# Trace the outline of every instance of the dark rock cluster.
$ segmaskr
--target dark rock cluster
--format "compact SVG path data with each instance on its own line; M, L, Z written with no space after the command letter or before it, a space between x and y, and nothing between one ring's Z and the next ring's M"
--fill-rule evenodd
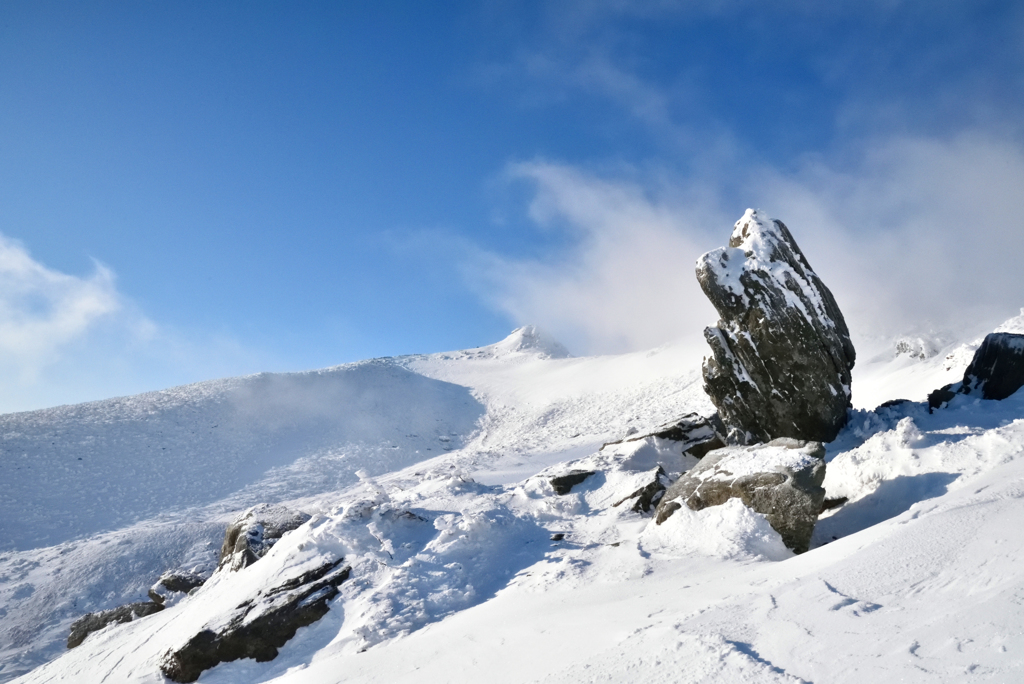
M831 442L845 424L851 396L851 372L856 358L849 331L833 295L811 268L785 224L749 209L735 226L728 246L706 253L697 262L697 280L722 319L704 332L713 354L704 363L705 388L728 429L731 444L754 444L781 437Z

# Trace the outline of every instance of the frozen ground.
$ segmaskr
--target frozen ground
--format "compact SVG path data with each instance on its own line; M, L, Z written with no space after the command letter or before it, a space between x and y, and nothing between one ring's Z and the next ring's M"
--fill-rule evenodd
M1024 541L1014 534L1024 520L1024 396L991 403L962 396L932 415L920 402L854 413L850 426L828 448L827 496L850 499L820 520L811 552L793 557L762 518L738 504L675 514L661 527L617 502L651 479L659 462L675 473L689 464L643 440L600 450L603 443L653 428L687 412L713 410L700 388L699 361L675 346L617 357L570 358L557 343L527 328L496 345L462 352L370 361L313 373L251 376L115 400L0 417L5 486L0 501L0 681L161 682L158 658L254 592L329 557L344 557L354 570L324 619L300 631L273 662L235 661L205 672L200 682L595 681L1015 681L1024 677L1022 627ZM260 501L285 502L315 515L251 568L215 579L169 610L94 634L66 654L63 645L71 621L86 612L141 599L162 571L176 567L210 572L225 524L240 510ZM959 377L969 361L973 340L879 345L854 372L854 404L867 408L892 398L923 399L926 392ZM565 496L555 496L546 478L574 467L601 470Z

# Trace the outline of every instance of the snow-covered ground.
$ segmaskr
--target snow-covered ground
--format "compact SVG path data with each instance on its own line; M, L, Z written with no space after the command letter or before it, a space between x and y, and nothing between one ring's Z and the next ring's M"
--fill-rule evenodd
M795 557L762 518L736 502L695 513L682 509L660 526L619 502L651 479L659 463L675 474L692 464L649 439L602 447L603 443L651 430L688 412L713 411L701 388L699 360L675 345L616 357L574 358L536 329L527 328L490 347L451 353L368 361L311 373L250 376L77 406L0 416L0 463L5 475L0 504L0 681L161 682L159 658L254 593L328 559L343 557L353 572L323 619L299 631L273 662L234 661L204 672L200 682L593 681L1016 681L1024 679L1023 541L1017 535L1024 513L1024 394L996 403L958 395L947 409L930 414L922 401L927 392L961 377L979 340L890 339L858 352L852 422L828 448L826 491L850 500L818 521L812 551ZM225 526L238 512L258 502L284 502L315 517L285 537L259 562L236 573L218 573L202 589L160 613L93 634L71 652L63 648L71 621L85 613L139 600L165 569L212 571ZM599 471L564 496L556 496L547 478L574 468ZM871 411L880 402L898 397L915 401ZM1024 315L1000 328L1024 332Z

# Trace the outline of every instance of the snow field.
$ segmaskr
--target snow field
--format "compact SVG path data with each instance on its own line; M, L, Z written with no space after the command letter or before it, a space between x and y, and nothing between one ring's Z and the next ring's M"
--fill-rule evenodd
M358 427L378 414L372 402L350 410L344 432L322 431L319 443L289 451L268 449L277 461L219 500L170 510L130 525L92 533L52 546L6 553L0 560L0 606L24 640L3 650L3 679L56 656L74 612L36 598L34 616L26 607L38 593L61 601L103 563L110 566L91 594L92 605L109 608L152 583L164 568L208 563L228 518L262 494L314 514L312 521L282 539L261 561L237 573L217 575L202 589L161 613L91 635L82 645L24 675L22 682L163 681L156 667L161 655L244 600L326 559L343 558L354 570L325 618L299 632L274 662L235 661L205 672L199 682L444 682L482 679L498 682L610 682L650 680L693 682L1015 681L1022 678L1023 542L1012 533L1024 522L1024 396L995 403L961 396L933 415L919 402L854 413L850 424L827 449L826 495L849 501L821 517L810 552L794 557L763 518L735 502L694 513L683 508L659 527L620 500L652 479L659 464L675 476L695 464L661 440L649 438L602 447L604 442L647 431L691 411L709 413L694 360L674 347L620 357L569 359L535 331L520 331L498 345L462 352L372 362L401 382L387 398L393 411L377 424ZM435 409L446 416L428 443L415 434L405 442L386 438L438 388L453 400ZM932 390L944 370L935 358L894 357L868 364L879 379L886 364ZM575 470L597 471L562 497L554 494L548 478ZM258 412L280 414L280 407L269 401Z

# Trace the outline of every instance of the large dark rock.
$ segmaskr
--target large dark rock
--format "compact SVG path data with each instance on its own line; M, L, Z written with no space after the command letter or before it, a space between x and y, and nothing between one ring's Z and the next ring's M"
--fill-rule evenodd
M72 624L69 636L67 640L67 648L74 648L81 644L89 634L102 629L111 624L129 622L154 613L164 609L159 603L139 602L121 606L110 610L87 614Z
M222 545L217 569L239 570L261 559L284 533L296 529L310 519L310 515L279 505L261 504L246 511L228 526Z
M253 599L238 606L231 615L218 619L216 627L207 627L192 637L182 646L166 653L159 664L164 675L175 682L192 682L197 680L202 672L220 663L248 657L262 663L278 656L278 650L294 636L297 630L318 620L329 611L328 602L339 593L338 586L348 578L351 567L341 567L341 559L325 564L273 588L261 592Z
M779 533L787 547L798 553L808 550L813 529L824 502L825 450L820 443L781 438L764 445L728 447L710 452L700 463L669 487L658 505L656 521L659 525L684 505L695 511L722 504L732 498L739 498L749 508L764 515L771 526Z
M1009 333L992 333L987 335L975 353L961 383L945 386L931 393L928 398L930 408L938 408L950 400L957 394L975 394L985 399L1000 400L1007 398L1017 392L1024 384L1024 335Z
M750 444L785 437L826 442L832 441L846 422L851 396L851 372L856 358L846 323L830 291L812 269L784 223L750 209L736 224L728 246L705 254L696 262L699 283L722 319L704 332L713 352L703 365L706 390L729 429L729 443Z

